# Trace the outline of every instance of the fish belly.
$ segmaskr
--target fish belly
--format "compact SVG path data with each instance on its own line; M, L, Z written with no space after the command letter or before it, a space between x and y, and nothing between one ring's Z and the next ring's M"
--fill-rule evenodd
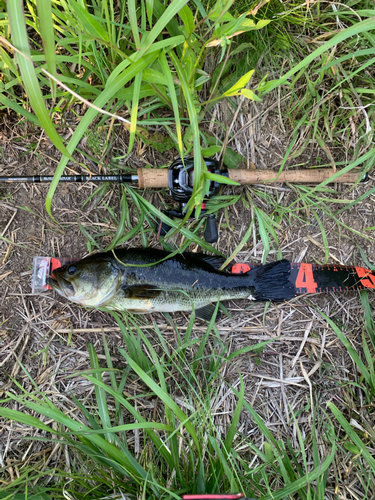
M126 311L133 313L171 312L184 311L190 312L194 309L198 309L219 300L228 300L238 298L249 298L249 289L242 288L241 290L219 291L221 290L197 290L193 291L175 290L161 290L157 296L152 298L127 298L121 289L106 306L109 310Z

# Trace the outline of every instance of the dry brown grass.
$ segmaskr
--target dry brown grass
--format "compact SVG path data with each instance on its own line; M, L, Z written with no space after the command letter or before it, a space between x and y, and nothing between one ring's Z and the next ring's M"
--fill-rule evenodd
M97 187L91 183L83 185L66 185L58 188L53 205L58 226L48 218L44 206L47 186L17 184L0 187L0 232L7 240L0 241L0 393L18 392L14 379L27 391L33 388L21 365L29 372L40 390L67 413L73 411L71 393L87 406L95 405L94 386L78 373L90 367L86 344L92 341L103 360L102 331L106 334L115 367L123 368L124 362L117 352L117 347L125 347L122 336L112 317L102 312L85 310L47 293L40 295L31 295L30 284L32 258L36 255L81 256L87 251L86 241L78 226L78 220L92 236L105 232L100 240L103 247L108 245L117 228L109 218L104 202L119 216L119 188L111 185L103 200L82 209L82 203ZM219 429L226 430L237 401L228 383L237 388L240 374L246 383L245 399L255 408L275 437L299 450L298 427L303 435L310 464L314 413L317 418L319 435L325 424L326 401L333 401L349 418L352 412L361 412L362 391L349 383L360 383L357 369L344 347L318 311L322 311L339 324L358 353L362 350L363 313L359 297L355 293L304 295L280 305L251 305L245 301L232 301L228 308L233 318L224 317L218 324L220 340L229 344L229 354L247 345L273 339L262 352L244 354L226 365L221 374L223 383L210 404ZM278 168L288 142L288 124L283 121L283 109L270 102L256 104L245 101L233 122L233 114L222 105L215 107L214 116L218 122L227 124L235 134L230 145L259 168ZM54 173L57 155L44 135L26 125L15 122L13 116L3 115L0 127L2 154L0 174ZM23 440L36 432L20 424L3 420L0 424L0 465L3 469L1 481L12 482L26 464L37 463L40 468L62 464L69 471L73 460L68 449L59 444L51 446L43 442ZM278 236L283 257L293 261L324 261L323 236L302 204L300 209L301 221L291 217L283 220ZM358 250L359 244L370 258L374 254L374 241L370 234L368 240L345 229L340 231L332 220L322 217L329 244L329 262L366 266ZM351 460L352 455L341 448L331 469L326 498L360 498L363 490ZM219 213L220 237L216 247L225 255L231 254L244 236L253 214L242 202ZM287 207L295 198L295 192L289 186L259 187L257 193L246 187L226 189L226 193L240 192L246 201L250 195L258 207L267 213L274 208L258 193L265 193L281 207ZM360 233L373 225L374 199L370 196L360 205L339 215L343 222ZM144 329L151 342L157 347L152 324L155 320L169 345L176 346L176 333L161 314L145 317ZM159 155L139 142L136 153L127 162L133 166L160 165L173 158ZM255 229L254 233L237 257L237 262L262 261L263 245ZM244 411L238 433L249 437L260 449L265 438ZM353 200L368 189L368 185L359 185L352 190L339 185L337 198ZM143 195L158 207L170 199L167 193L148 192ZM314 164L313 159L326 154L313 142L309 152L299 160ZM254 468L260 459L238 439L238 453L250 455L249 466ZM127 151L124 131L119 129L114 147L121 155ZM174 320L183 333L188 317L182 313L174 315ZM192 334L198 338L206 331L203 323L197 321ZM327 454L327 443L322 441L318 450L322 460ZM130 221L135 225L136 213L129 199ZM221 138L222 132L212 121L211 132ZM206 350L214 350L218 340L212 337ZM135 385L127 388L127 395L143 390ZM128 243L130 247L142 245L138 236ZM148 234L149 245L157 246L156 237ZM271 249L269 259L276 259L277 249ZM182 239L178 235L174 241L178 246ZM135 434L134 449L140 446Z

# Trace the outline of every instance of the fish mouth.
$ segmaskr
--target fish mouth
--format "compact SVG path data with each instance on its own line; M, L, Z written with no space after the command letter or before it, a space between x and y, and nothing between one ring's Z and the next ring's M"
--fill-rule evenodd
M54 290L64 296L68 298L75 294L75 289L73 285L68 281L65 279L61 277L57 277L57 279L53 279L51 276L47 278L47 284Z

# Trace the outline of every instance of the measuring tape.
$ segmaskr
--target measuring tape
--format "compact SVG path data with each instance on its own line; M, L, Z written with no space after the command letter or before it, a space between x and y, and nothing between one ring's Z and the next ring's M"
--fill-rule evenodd
M296 286L296 294L335 292L341 292L357 290L371 289L375 289L375 272L361 267L334 265L323 265L303 263L290 263L291 267L290 276L290 281ZM77 258L68 258L42 257L34 257L32 279L32 293L38 293L51 289L47 282L47 277L53 275L54 270L66 264L80 260ZM237 263L231 266L228 266L227 271L233 274L242 274L262 265L260 264Z
M290 279L294 284L296 288L296 294L334 292L339 292L368 289L375 288L375 272L361 267L334 265L323 265L303 263L290 263L291 267ZM234 274L242 274L250 270L260 266L260 264L235 264L230 268L230 272Z

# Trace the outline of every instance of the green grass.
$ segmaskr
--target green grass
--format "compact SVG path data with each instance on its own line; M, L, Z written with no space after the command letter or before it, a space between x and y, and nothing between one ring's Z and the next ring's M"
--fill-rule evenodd
M345 454L353 454L352 464L361 475L363 487L370 499L375 463L371 452L374 437L370 422L364 414L357 424L364 432L356 430L333 403L327 404L332 416L324 414L324 405L314 415L316 430L304 440L295 414L291 412L296 426L300 449L296 450L291 444L275 438L261 417L245 398L245 388L241 375L233 388L220 377L223 369L245 351L232 352L228 361L228 344L222 343L212 321L202 339L192 339L193 316L184 335L177 330L179 347L172 348L154 323L157 344L152 345L138 321L115 314L127 349L117 349L126 364L126 370L114 369L104 333L103 342L106 357L105 366L99 363L96 351L92 344L88 344L91 369L80 373L95 389L95 402L85 406L71 394L68 412L41 391L23 366L24 372L33 386L33 391L26 391L16 382L16 391L8 392L1 402L0 416L34 430L32 439L59 447L69 447L70 469L45 468L43 462L23 467L16 481L1 486L0 498L63 498L62 486L66 495L75 498L101 498L116 491L149 499L178 499L183 493L229 491L244 491L247 496L270 500L288 498L325 500L328 477L339 446ZM222 383L236 396L237 401L229 425L222 425L216 404L221 398ZM246 413L264 437L264 445L259 449L249 437L238 431L238 425ZM351 353L364 380L364 389L371 396L372 386L367 384L366 371L355 355ZM202 346L210 332L215 348L206 355ZM265 343L250 345L247 351L260 352ZM331 323L341 340L345 338L331 320L323 315ZM55 480L47 485L44 481L51 473ZM307 462L307 455L312 449L313 464ZM319 450L323 445L327 451L322 458ZM373 334L372 326L366 323L367 333ZM8 408L16 403L18 410ZM364 295L364 308L368 304Z
M35 389L31 392L24 391L18 384L18 395L8 393L0 408L0 416L44 432L44 439L40 433L34 438L69 446L69 452L74 459L74 470L69 473L53 472L57 484L61 481L69 481L65 488L66 492L76 498L85 498L90 490L91 498L99 498L116 490L150 499L178 498L185 492L245 491L248 496L259 495L264 499L281 498L296 494L301 498L306 498L306 484L313 481L318 485L325 484L325 472L332 462L335 454L334 432L332 426L327 432L327 441L331 443L331 451L322 463L317 458L313 468L299 462L298 454L273 437L257 413L244 398L245 387L240 376L237 388L231 388L238 400L230 424L223 429L213 414L213 403L221 398L219 390L223 383L220 373L227 361L225 356L229 346L221 343L213 323L208 326L207 335L213 328L216 347L208 356L203 354L202 344L191 338L192 320L178 349L172 349L155 326L158 341L158 353L135 321L122 321L116 314L128 351L118 349L128 366L125 371L113 368L105 337L103 337L107 361L107 367L100 367L95 349L89 344L91 369L80 374L95 386L96 406L89 409L72 396L71 412L63 411L41 392L26 372ZM10 484L1 489L1 497L24 491L26 481L41 483L37 488L30 487L30 492L41 492L41 498L60 498L57 485L44 489L37 464L21 476L17 484ZM248 412L264 434L266 441L264 450L256 448L250 439L237 431L237 426L243 412ZM247 454L258 454L258 466L251 470L247 465ZM130 444L135 433L139 436L140 450L138 454ZM85 468L90 470L90 475L81 482L79 472ZM145 401L152 402L153 409L138 410L139 405L144 406ZM317 493L322 486L312 487L314 498L324 498ZM11 402L19 404L20 411L6 407ZM52 427L43 423L43 416L56 423ZM235 450L245 447L250 451L244 455ZM258 351L264 345L252 345L251 351ZM109 374L108 384L103 381L104 373ZM242 352L231 353L231 361ZM133 382L138 388L131 396ZM96 483L96 487L92 490L88 482Z
M364 174L372 169L375 157L373 148L375 27L373 2L352 0L343 4L268 1L253 16L247 15L259 2L142 1L117 2L108 0L50 2L45 0L25 0L23 16L21 0L0 2L1 55L0 107L43 129L61 155L46 201L49 214L56 187L69 159L76 161L81 139L87 139L89 154L109 172L117 171L124 157L111 149L118 134L124 134L128 156L140 141L162 153L171 149L176 157L195 153L194 193L188 209L200 208L209 178L202 157L219 153L230 169L243 165L244 159L235 148L235 132L214 117L215 106L224 102L233 117L242 98L260 105L273 102L289 135L278 169L333 165L346 171L359 167ZM375 474L373 418L375 336L368 295L361 293L364 321L361 352L347 340L344 329L329 315L321 314L355 364L360 379L351 385L363 399L352 398L350 387L346 403L313 401L317 413L311 416L319 430L304 438L293 410L298 447L276 438L248 400L241 377L233 388L221 377L222 369L246 351L261 351L266 344L245 346L240 352L228 354L228 345L222 343L213 323L199 340L192 335L194 315L185 332L176 330L178 346L171 347L154 324L157 347L150 343L139 320L116 316L126 347L118 352L126 369L114 369L104 335L106 366L99 362L94 346L88 345L92 369L82 374L96 389L90 408L71 396L70 412L66 412L41 391L24 369L35 390L26 392L20 384L1 401L0 416L38 431L33 439L52 446L69 447L70 465L50 468L37 460L31 465L18 464L20 475L10 484L7 469L1 474L8 479L0 485L0 498L63 498L63 490L72 498L102 498L115 492L147 499L178 498L184 493L244 491L249 497L319 499L327 498L328 485L337 484L335 460L344 455L356 472L366 498L371 498ZM343 193L325 182L317 186L292 186L287 203L280 203L278 196L257 187L224 193L208 203L208 212L223 211L229 227L228 206L239 204L254 214L228 262L256 235L262 241L264 262L272 249L281 258L281 235L284 225L316 223L322 237L325 264L329 259L329 237L321 213L335 226L334 236L373 242L372 227L359 231L342 221L342 214L372 197L375 188L365 189L362 195L353 201L349 185ZM220 252L203 240L203 220L188 225L162 215L139 191L127 186L122 187L119 216L105 203L109 185L99 186L86 202L101 206L101 221L117 229L99 231L79 225L90 250L109 250L140 236L144 247L154 237L160 217L173 228L160 242L169 251L183 251L193 242L205 251ZM237 397L229 425L223 425L211 409L222 384ZM265 440L260 447L237 429L245 413ZM76 116L75 105L84 101L86 108L68 142L64 140L67 116ZM207 125L212 121L219 132L212 136ZM362 259L372 261L358 244ZM132 225L130 203L138 221Z

